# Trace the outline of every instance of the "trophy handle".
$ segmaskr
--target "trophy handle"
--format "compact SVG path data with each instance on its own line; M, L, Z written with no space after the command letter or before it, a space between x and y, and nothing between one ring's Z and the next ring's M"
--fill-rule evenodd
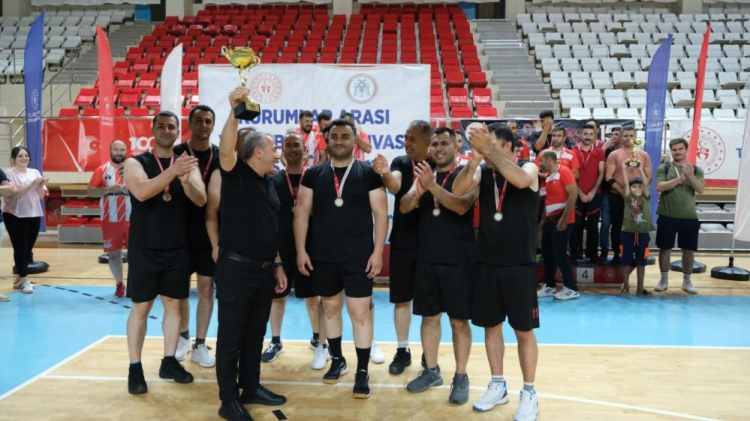
M222 46L221 49L221 53L225 56L229 58L229 56L227 54L229 50L228 49L226 46Z

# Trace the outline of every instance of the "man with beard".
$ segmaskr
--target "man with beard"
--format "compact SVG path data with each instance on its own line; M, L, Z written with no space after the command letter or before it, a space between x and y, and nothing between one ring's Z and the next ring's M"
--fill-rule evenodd
M122 249L128 247L128 239L131 204L128 192L122 177L123 164L127 155L127 149L124 142L118 140L111 142L110 149L111 161L104 164L97 168L89 181L88 196L100 197L100 213L102 224L102 234L104 250L108 255L108 262L110 270L116 282L115 297L120 298L124 296L126 289L123 283Z
M328 160L327 150L327 145L325 137L325 133L332 120L332 114L328 111L323 111L317 114L318 130L315 136L316 147L315 162L312 164L309 160L307 164L308 167Z
M309 167L317 164L319 159L318 148L319 148L317 135L319 131L313 126L313 113L308 110L301 110L299 113L299 126L295 131L301 135L306 154L307 164Z
M206 202L206 190L201 180L197 158L184 154L176 157L172 148L179 135L179 118L171 112L162 111L154 117L152 131L155 141L154 149L126 160L124 167L124 181L131 195L131 225L129 235L129 266L127 295L133 302L127 324L127 335L130 364L128 379L128 389L130 394L140 394L148 392L141 362L141 355L146 333L148 315L157 295L161 295L164 312L162 327L164 338L164 355L159 372L159 378L173 380L178 383L191 383L193 378L176 359L175 355L180 329L180 300L188 298L189 292L189 255L187 225L187 214L190 203L202 207Z
M205 226L205 206L190 205L188 213L188 237L190 249L190 274L195 273L197 278L198 302L196 313L196 339L191 348L189 331L190 311L188 298L181 301L181 331L176 354L177 361L185 360L188 351L192 350L191 360L205 367L214 367L216 358L211 356L205 343L206 335L213 310L214 270L215 263L212 259L212 248ZM202 181L207 187L213 173L219 166L219 151L217 146L211 144L209 140L215 125L214 111L209 106L199 105L190 110L188 125L191 131L191 137L188 142L177 145L174 150L177 155L185 153L197 158Z
M509 120L505 122L505 126L510 129L513 135L521 146L517 150L518 157L523 160L527 160L530 159L530 151L528 147L527 141L524 137L518 136L518 122L514 120Z
M477 193L476 188L459 197L450 192L461 167L457 161L456 137L451 130L439 130L433 137L430 150L436 166L435 173L426 162L417 165L418 178L400 204L400 212L407 213L419 209L418 249L414 289L414 314L422 316L421 338L425 359L425 369L407 385L407 390L413 393L420 393L443 384L437 359L441 333L441 313L446 312L450 318L456 367L449 398L449 403L461 405L468 401L469 391L469 380L466 370L471 347L471 330L469 324L471 313L472 287L474 275L475 243L472 222L473 206Z
M411 303L414 297L414 285L418 242L419 212L402 213L400 209L401 200L411 188L417 176L416 165L428 159L433 129L429 122L415 119L407 128L404 140L404 148L406 155L395 158L389 168L387 160L384 156L379 154L373 162L374 171L383 176L383 184L395 197L393 216L393 222L390 239L390 269L389 292L390 302L394 304L394 321L397 339L397 351L389 368L390 374L401 374L411 363L411 355L408 342L411 319Z
M573 149L580 164L578 184L578 199L575 212L576 221L571 243L574 253L573 258L579 258L583 256L583 232L585 226L586 232L586 244L585 255L591 263L598 263L598 227L601 204L601 194L599 188L604 176L604 151L594 144L595 140L595 131L593 127L587 125L581 133L582 141Z
M353 123L340 119L331 123L329 137L330 165L319 165L308 169L300 187L294 225L298 270L305 276L312 276L315 293L322 296L325 316L325 328L332 360L329 370L323 378L328 385L338 383L341 376L349 371L341 350L342 311L345 292L348 312L352 321L357 360L357 367L353 391L354 398L366 398L370 396L368 368L372 343L373 327L369 313L373 287L372 280L382 269L382 255L388 227L387 201L381 178L372 168L353 158L353 150L357 134ZM309 256L307 246L308 234L310 239Z

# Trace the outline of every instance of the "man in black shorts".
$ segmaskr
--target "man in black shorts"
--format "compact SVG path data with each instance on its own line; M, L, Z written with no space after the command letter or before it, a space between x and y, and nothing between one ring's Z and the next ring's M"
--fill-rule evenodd
M197 279L198 301L196 312L196 337L195 344L191 346L189 331L190 312L189 299L181 300L181 326L176 355L178 361L185 360L188 351L192 350L191 360L203 367L214 367L216 358L210 354L205 343L206 335L213 310L214 262L211 257L212 249L205 225L205 206L190 205L188 211L188 235L190 255L190 275L195 272ZM199 170L203 183L207 188L212 174L219 167L219 151L217 146L211 144L209 140L215 124L215 113L209 106L199 105L190 110L188 125L191 131L191 139L174 147L175 154L179 156L185 153L198 159Z
M536 237L536 208L539 204L538 168L532 163L524 160L514 162L515 149L520 146L510 130L493 124L489 128L471 129L468 138L474 150L474 157L458 176L453 188L454 194L460 194L479 186L481 201L477 256L479 261L473 297L472 323L485 328L485 342L492 378L485 395L474 403L474 409L481 412L491 410L495 405L508 403L507 386L503 371L504 342L501 325L507 317L518 341L519 355L524 382L520 395L520 401L514 421L535 421L539 410L534 384L538 355L537 343L533 329L539 328L539 311L537 301L535 259ZM488 164L479 165L483 157Z
M147 388L141 362L141 356L147 328L147 319L155 298L160 294L164 310L162 326L165 345L159 376L180 383L191 383L194 377L185 370L175 357L180 325L180 300L187 298L189 293L189 260L187 222L188 206L203 206L206 202L206 190L200 178L197 159L186 154L175 156L172 146L179 135L180 120L172 112L162 111L154 117L152 131L155 141L155 149L126 160L124 168L124 181L131 195L131 223L129 235L129 263L127 295L133 302L127 324L127 334L130 365L128 379L128 391L132 394L147 393Z
M473 206L477 193L476 188L459 196L450 193L455 179L462 167L457 164L457 144L454 132L448 128L439 128L435 131L430 150L437 169L433 172L428 163L417 164L418 177L400 203L400 210L404 213L414 212L418 207L419 219L419 242L414 289L414 314L422 316L422 342L425 359L425 369L406 386L411 393L420 393L443 384L437 359L441 333L441 319L443 311L447 313L451 322L456 369L448 402L461 405L468 401L469 389L469 379L466 371L471 345L471 330L469 324L471 313L472 287L474 276L475 246L473 226Z
M300 182L305 172L303 165L304 153L304 146L302 142L302 136L298 133L288 133L284 139L282 145L282 155L286 161L286 167L270 177L274 184L280 202L279 223L279 253L284 264L283 268L288 280L287 287L283 292L274 295L270 318L272 335L272 339L262 356L262 362L272 362L284 351L280 336L286 301L291 289L294 288L296 297L304 299L311 324L313 333L309 346L316 352L311 365L313 369L320 370L324 368L329 358L322 321L323 317L320 297L314 294L310 278L300 274L297 269L293 225L294 212L296 205Z
M367 398L370 394L368 367L372 343L373 327L369 314L373 287L372 280L381 270L383 250L388 227L387 202L381 178L372 168L353 158L354 143L358 133L352 123L340 119L332 122L329 134L330 163L315 166L307 170L300 187L294 225L298 269L305 276L312 276L314 292L323 297L326 331L332 360L329 370L324 377L325 383L334 384L349 370L341 352L342 312L345 291L348 312L352 321L355 346L358 360L353 392L354 398ZM310 256L306 250L309 231Z
M274 292L278 293L286 289L286 279L278 253L278 223L279 201L270 177L279 158L272 136L252 131L241 140L244 145L240 156L235 152L238 121L231 112L221 134L220 153L221 187L219 253L216 269L216 277L218 308L217 375L221 405L219 415L226 420L252 420L243 404L281 405L287 400L260 385L261 352ZM242 102L248 93L248 88L240 87L230 93L229 100L232 109Z
M411 302L414 296L414 285L418 240L419 212L410 212L405 214L400 211L400 201L411 188L417 176L415 165L428 159L433 129L429 122L421 120L411 122L405 133L404 148L406 155L395 158L389 168L387 160L383 155L378 155L373 163L374 170L383 176L383 183L388 190L395 195L393 222L390 238L390 273L389 286L390 302L394 304L394 321L397 338L397 351L389 368L390 374L401 374L411 363L411 355L408 343L411 320Z

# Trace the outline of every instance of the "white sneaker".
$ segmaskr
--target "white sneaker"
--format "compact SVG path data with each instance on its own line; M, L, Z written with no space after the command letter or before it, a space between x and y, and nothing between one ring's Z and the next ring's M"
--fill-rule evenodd
M10 301L10 298L6 295L2 293L0 293L0 302L6 302Z
M505 381L498 383L490 382L484 395L475 402L473 406L474 411L485 412L491 410L496 405L508 403L509 399L507 392L507 383Z
M668 280L660 280L654 288L654 291L657 292L663 292L667 290L668 288Z
M376 341L372 341L370 358L373 363L377 364L381 364L385 362L385 357L382 351L379 347Z
M22 287L22 292L26 294L30 294L34 292L34 287L31 282L30 282L27 280L23 282Z
M15 290L20 290L24 289L26 284L30 285L31 289L35 288L35 285L27 279L23 280L19 279L15 280L14 279L13 288Z
M698 292L696 288L693 285L691 280L684 279L683 281L682 288L685 292L692 294L697 294Z
M563 287L563 289L555 294L554 293L554 298L558 300L566 300L575 299L579 298L580 294L576 291L573 290L566 287Z
M317 346L314 357L311 364L311 368L315 370L321 370L325 368L328 360L332 359L331 358L328 347L321 344Z
M208 348L205 344L201 344L192 350L191 361L197 363L203 367L209 368L215 366L216 360L214 356L210 355Z
M545 285L537 292L537 296L540 298L545 297L550 297L555 295L556 291L556 289Z
M191 341L180 336L178 340L177 348L176 350L175 357L178 361L182 361L186 359L188 353L191 349Z
M520 400L519 405L514 417L514 421L536 421L536 417L540 412L538 400L536 391L532 391L530 392L522 389L520 393Z

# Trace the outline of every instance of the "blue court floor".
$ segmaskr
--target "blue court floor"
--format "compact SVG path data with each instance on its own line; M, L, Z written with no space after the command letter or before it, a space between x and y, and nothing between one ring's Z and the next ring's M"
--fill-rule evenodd
M579 300L560 302L549 298L540 301L541 328L537 330L539 344L626 346L750 347L750 297L703 296L625 297L606 295L582 295ZM12 293L12 302L0 304L0 340L5 351L5 358L0 359L0 396L106 335L124 335L130 300L113 298L113 287L75 287L38 285L34 295ZM282 329L282 339L309 339L311 332L303 301L290 296ZM390 305L387 291L377 291L374 296L376 307L375 338L382 342L396 341ZM161 336L162 306L157 301L152 312L147 335ZM410 341L419 342L419 317L414 317L411 328ZM473 327L473 342L482 344L484 336L482 329ZM351 325L345 316L343 340L352 340ZM449 322L444 320L442 342L451 342ZM216 338L216 311L207 337ZM506 323L507 343L516 343L512 333ZM197 303L197 295L195 289L191 293L191 309ZM194 319L190 324L194 336ZM122 360L111 364L126 364Z

